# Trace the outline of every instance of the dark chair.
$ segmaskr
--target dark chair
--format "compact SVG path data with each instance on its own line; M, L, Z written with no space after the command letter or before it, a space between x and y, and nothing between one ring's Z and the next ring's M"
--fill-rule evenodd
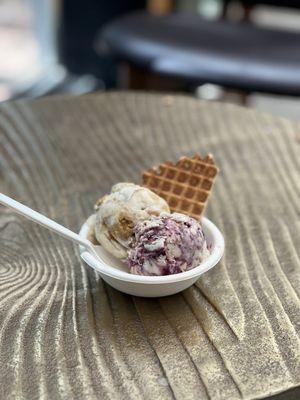
M299 96L300 92L300 34L258 27L249 23L237 23L225 20L213 21L208 21L197 15L173 14L162 16L153 16L143 11L125 16L114 21L105 28L101 36L101 40L118 60L125 61L140 71L144 71L161 76L174 77L182 80L189 84L197 85L205 83L212 83L249 92L263 92Z

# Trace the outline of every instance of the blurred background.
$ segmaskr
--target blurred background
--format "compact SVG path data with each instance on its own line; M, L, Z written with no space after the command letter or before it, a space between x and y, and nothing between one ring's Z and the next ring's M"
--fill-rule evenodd
M77 94L114 89L157 90L172 92L185 92L202 99L233 102L294 119L300 121L300 1L201 0L28 0L0 0L0 102L21 98L31 98L66 93Z

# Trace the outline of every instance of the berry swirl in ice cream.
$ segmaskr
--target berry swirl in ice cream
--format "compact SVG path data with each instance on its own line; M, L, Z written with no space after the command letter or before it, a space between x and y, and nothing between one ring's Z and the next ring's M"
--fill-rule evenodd
M194 219L182 214L176 213L171 214L167 213L163 213L157 217L155 216L140 222L135 226L133 231L134 235L129 245L127 263L131 273L141 275L149 275L156 276L175 274L189 270L196 267L210 254L201 224Z

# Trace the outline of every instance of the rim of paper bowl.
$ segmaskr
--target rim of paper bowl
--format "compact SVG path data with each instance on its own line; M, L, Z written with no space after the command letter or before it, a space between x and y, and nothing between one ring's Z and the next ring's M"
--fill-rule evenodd
M107 271L98 273L123 281L147 284L164 284L186 280L199 276L211 269L220 261L224 252L225 245L224 238L222 234L215 224L206 217L202 217L201 221L204 231L209 231L212 239L211 246L211 254L198 266L190 270L176 274L160 276L147 276L131 274L128 272L122 271L115 267L109 265L103 261L103 262L107 267ZM80 252L81 256L86 263L97 270L97 264L99 263L95 257L89 253L86 252L83 247L80 246ZM88 228L86 223L84 223L79 233L81 236L86 237Z

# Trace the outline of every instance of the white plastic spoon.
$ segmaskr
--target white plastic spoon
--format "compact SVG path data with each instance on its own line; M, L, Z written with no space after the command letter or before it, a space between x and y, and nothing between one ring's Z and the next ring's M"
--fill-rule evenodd
M102 264L102 261L92 243L87 239L82 237L76 233L61 225L47 217L5 195L0 192L0 203L12 209L17 213L21 215L58 234L82 246L99 261L98 268L99 272L105 271L106 266Z

